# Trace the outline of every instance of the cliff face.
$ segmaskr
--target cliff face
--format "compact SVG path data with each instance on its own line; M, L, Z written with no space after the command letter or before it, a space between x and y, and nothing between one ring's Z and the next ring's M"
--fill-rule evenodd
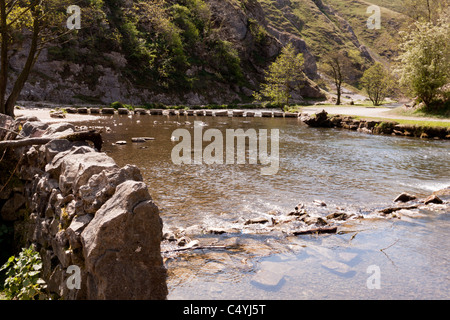
M57 44L43 51L19 100L46 101L58 103L108 103L119 101L135 104L158 102L173 104L239 103L252 101L252 94L264 79L264 72L286 44L291 43L305 56L304 73L312 80L318 80L324 57L331 52L345 48L354 66L356 83L361 72L375 59L387 62L396 54L396 35L404 19L401 15L388 9L382 8L384 23L382 30L368 30L366 26L368 2L353 0L350 5L344 0L195 0L138 1L113 0L101 2L101 6L82 15L82 23L88 20L73 40L63 44ZM296 96L317 98L324 95L319 88L311 81ZM11 71L18 71L24 59L26 43L23 50L17 53L11 61ZM157 12L158 19L152 17L145 11L135 9L144 2Z

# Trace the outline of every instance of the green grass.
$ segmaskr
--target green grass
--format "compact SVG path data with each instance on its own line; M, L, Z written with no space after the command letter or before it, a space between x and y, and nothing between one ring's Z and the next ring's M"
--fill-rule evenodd
M400 124L425 127L443 127L450 128L450 121L447 122L443 121L439 121L419 120L421 119L416 120L396 119L373 117L355 116L351 116L356 119L373 120L379 120L385 122L396 122Z
M436 111L428 111L423 109L413 110L406 110L401 107L393 110L392 109L392 114L403 116L424 117L429 117L441 119L450 119L450 107L444 108L442 108Z
M325 108L337 107L335 108L346 107L350 107L348 108L356 107L377 108L386 108L382 105L390 102L385 101L379 106L373 106L372 102L370 101L364 101L362 102L358 102L353 105L345 104L345 103L340 105L332 104L314 104L308 105L310 104L302 105L295 105L290 107L293 109L297 109L298 112L302 109L300 108L308 107L312 107L321 108L321 107Z

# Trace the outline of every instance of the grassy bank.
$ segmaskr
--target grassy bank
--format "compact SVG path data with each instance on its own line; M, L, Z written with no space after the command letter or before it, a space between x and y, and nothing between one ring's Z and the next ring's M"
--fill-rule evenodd
M349 116L355 119L364 120L373 120L385 122L395 122L401 124L422 127L442 127L449 128L450 126L450 121L435 121L416 119L418 120L408 120L404 119L386 118L376 117L356 116Z
M424 117L431 117L441 119L450 119L450 104L447 104L447 105L441 108L434 110L427 110L423 108L407 110L403 108L397 108L393 110L392 109L392 114L398 115L401 116Z

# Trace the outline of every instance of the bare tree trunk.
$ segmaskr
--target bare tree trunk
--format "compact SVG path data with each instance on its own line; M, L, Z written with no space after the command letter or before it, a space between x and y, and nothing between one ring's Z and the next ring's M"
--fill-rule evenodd
M0 67L0 113L6 114L5 104L7 81L8 54L8 36L7 23L6 4L6 0L0 0L0 27L1 33L0 31L1 36Z
M16 81L9 97L6 102L5 109L5 113L10 116L14 117L14 110L15 104L27 80L36 60L38 56L38 44L40 28L40 22L33 11L34 20L33 25L33 33L31 45L25 65Z
M341 105L341 84L339 80L339 84L337 86L337 98L336 105Z
M428 17L428 22L432 23L431 22L431 13L430 0L427 0L426 3L427 3Z

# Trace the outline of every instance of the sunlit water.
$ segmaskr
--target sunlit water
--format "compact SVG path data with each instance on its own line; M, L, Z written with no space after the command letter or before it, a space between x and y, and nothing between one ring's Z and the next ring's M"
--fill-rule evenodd
M363 134L346 130L309 128L294 118L246 118L155 116L115 116L102 118L87 124L111 127L112 132L104 134L105 150L119 165L134 164L140 168L152 196L160 209L165 228L198 224L223 227L237 219L255 217L273 210L288 212L300 202L308 203L318 198L330 205L358 210L362 213L391 204L394 197L404 191L423 197L450 184L450 142ZM408 219L353 221L344 227L349 233L325 236L282 237L261 235L241 235L221 236L222 240L231 237L246 237L248 247L253 243L259 250L242 252L198 252L167 262L168 272L169 299L358 299L425 298L448 299L450 283L449 268L450 246L448 242L450 219L448 214L439 215L434 214ZM204 122L203 130L220 129L225 135L225 129L270 129L280 129L280 169L275 176L262 176L259 165L174 165L171 159L172 148L179 142L170 141L173 131L182 128L188 129L192 134L195 120ZM368 289L367 279L373 274L366 272L372 264L380 268L380 289ZM261 272L278 274L279 280L272 286L259 285L255 280ZM145 143L131 143L131 137L151 137L156 139ZM127 140L127 146L112 145L119 140ZM266 252L260 255L262 245Z

